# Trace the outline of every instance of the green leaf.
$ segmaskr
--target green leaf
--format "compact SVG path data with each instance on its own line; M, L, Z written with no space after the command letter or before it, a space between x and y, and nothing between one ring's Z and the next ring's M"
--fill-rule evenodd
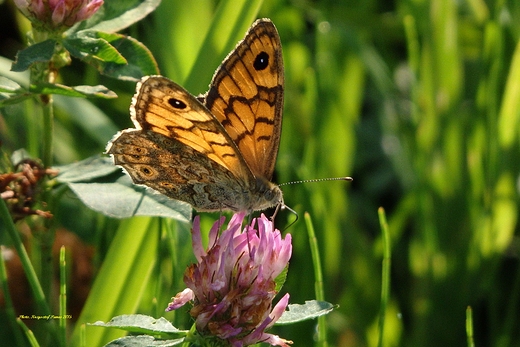
M95 156L78 162L61 166L55 167L59 172L57 180L62 183L76 183L94 181L112 174L119 171L119 168L113 164L111 159L105 157Z
M117 98L117 94L102 85L92 86L83 85L71 87L59 84L43 83L38 84L30 86L30 91L35 94L56 94L63 95L71 97L93 97L91 96L100 97L106 99Z
M142 314L135 314L131 315L124 315L116 316L106 323L99 321L88 325L119 328L132 333L138 333L156 336L162 336L171 338L178 337L185 337L189 330L180 330L173 326L168 320L163 317L158 319Z
M68 185L71 189L85 205L94 210L114 218L127 218L135 216L157 216L171 218L184 222L188 222L190 218L191 207L185 203L175 200L170 199L164 196L141 187L132 185L130 178L123 176L114 183L69 183Z
M169 198L161 194L152 191L145 188L133 185L128 176L122 176L113 183L69 183L68 185L81 201L90 208L111 217L118 218L127 218L135 216L155 216L171 218L184 222L188 222L191 217L191 208L188 204L175 200Z
M107 99L116 98L117 96L114 92L101 85L93 86L80 85L71 87L59 84L44 83L40 83L36 85L30 85L29 91L12 81L4 77L0 77L0 107L3 106L16 103L39 94L49 94L62 95L70 97L79 97L83 98L90 97L97 97Z
M112 64L107 64L103 73L109 76L120 79L126 79L138 81L145 75L150 75L159 74L158 65L149 49L143 44L132 37L116 34L109 34L102 32L96 32L97 35L111 43L124 56L127 61L127 65L123 66Z
M119 79L124 80L138 81L144 75L158 74L158 69L157 64L150 51L141 43L133 38L122 35L90 30L85 30L67 38L64 42L65 47L75 56L92 65L101 73L108 76Z
M70 29L66 34L69 35L75 32L87 29L91 29L108 32L116 32L126 28L142 19L155 10L161 1L159 0L129 0L125 1L105 1L102 7L89 19L79 23Z
M128 176L121 173L113 173L119 170L109 158L90 158L84 161L56 168L61 172L56 179L60 182L67 184L70 188L86 206L105 215L116 218L126 218L134 216L155 216L171 218L183 222L189 222L191 218L191 205L177 200L174 200L145 187L135 185Z
M109 343L104 347L119 347L123 346L128 347L166 347L180 345L184 343L185 338L170 340L157 340L151 336L141 335L139 336L129 336L118 339Z
M63 44L68 51L74 56L87 62L95 66L99 64L111 62L112 63L123 65L127 63L125 58L106 40L101 38L96 37L90 32L84 31L68 37L63 42Z
M54 53L56 41L54 40L50 39L45 41L37 43L28 47L28 48L22 50L17 53L15 60L12 65L11 71L20 72L27 70L32 64L39 62L45 62L50 61Z
M326 302L314 300L306 301L304 305L296 304L292 304L288 305L289 310L284 312L280 319L274 325L281 325L290 324L319 317L320 316L330 313L336 306Z
M18 103L24 100L33 96L33 95L24 88L14 81L5 77L0 76L0 107L1 107Z
M16 94L14 95L6 93L0 93L0 108L9 105L11 105L19 103L24 100L28 99L34 96L32 93Z
M15 93L19 93L26 92L25 88L24 88L14 81L8 78L1 76L0 77L0 92Z

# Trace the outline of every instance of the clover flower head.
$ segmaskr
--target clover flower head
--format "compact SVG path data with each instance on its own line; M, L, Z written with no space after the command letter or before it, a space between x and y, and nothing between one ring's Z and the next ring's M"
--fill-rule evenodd
M196 217L193 224L192 237L194 252L198 263L187 268L183 279L188 287L173 298L166 311L177 309L190 300L194 303L189 313L194 317L197 330L201 336L220 339L223 345L238 347L264 342L274 345L287 347L291 342L264 331L273 325L283 313L288 304L289 294L284 295L273 308L273 300L276 294L275 278L286 268L292 252L291 235L287 234L283 240L279 230L275 229L272 222L263 215L244 228L241 226L246 213L240 212L232 217L226 229L219 234L219 230L225 221L225 217L220 218L211 228L209 236L209 245L207 251L203 248L200 227L200 219Z
M88 19L100 8L104 1L102 0L14 0L15 4L24 15L35 25L46 28L49 30L65 30L78 22Z

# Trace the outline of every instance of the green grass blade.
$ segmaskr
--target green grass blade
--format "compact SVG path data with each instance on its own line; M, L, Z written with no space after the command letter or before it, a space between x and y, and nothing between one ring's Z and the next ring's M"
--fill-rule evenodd
M72 340L74 346L80 343L80 327L86 323L93 323L100 320L106 322L117 315L134 313L138 306L143 291L146 287L156 259L157 249L157 235L159 231L157 218L138 217L124 220L121 224L106 256L81 315L77 321ZM90 346L100 346L123 335L123 332L113 329L105 329L94 327L87 327L86 344Z
M16 322L16 315L9 289L8 282L6 266L4 257L7 257L5 252L9 251L11 250L4 249L2 245L2 249L0 249L0 289L3 295L4 303L3 309L6 313L8 317L9 323L13 333L17 345L22 346L24 345L24 340L23 335Z
M243 0L235 1L227 0L220 3L207 34L191 70L185 82L186 89L193 91L205 91L209 85L210 77L225 57L236 45L243 37L254 20L263 1L261 0L252 0L254 1Z
M60 311L59 326L59 334L61 346L66 346L66 342L67 314L67 272L66 255L65 246L60 247L60 290L59 307Z
M469 347L475 347L473 336L473 319L471 306L468 306L466 310L466 325L467 345Z
M498 122L498 128L499 142L503 148L508 148L512 145L514 140L518 138L518 128L520 124L520 41L516 47L509 72L504 93L502 104L500 110Z
M317 301L325 301L322 267L320 257L319 249L310 214L306 212L304 215L308 235L315 278L315 293ZM328 346L327 339L327 332L326 317L321 315L318 319L318 336L316 342L316 346L324 347Z
M0 219L12 240L14 248L15 248L17 253L20 258L24 271L32 291L34 299L38 306L39 310L38 314L51 315L50 309L35 271L28 254L22 242L20 235L17 230L10 215L6 204L4 200L0 198ZM52 339L57 337L56 324L51 320L46 325L48 332L52 337Z
M29 342L32 347L39 347L40 345L37 340L34 334L21 319L17 318L16 320L17 322L22 328Z
M384 208L379 208L378 213L380 226L383 238L383 245L384 249L383 254L382 275L381 298L381 302L379 318L379 339L378 346L382 347L384 343L384 338L385 318L389 301L390 285L391 250L391 246L390 235L385 213Z

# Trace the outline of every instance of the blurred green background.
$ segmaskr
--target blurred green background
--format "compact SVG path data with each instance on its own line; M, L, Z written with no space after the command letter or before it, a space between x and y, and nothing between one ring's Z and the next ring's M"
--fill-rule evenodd
M341 1L252 1L241 11L238 2L204 0L190 1L164 0L156 11L136 25L123 32L143 42L154 54L162 74L185 86L194 94L205 92L214 70L256 17L271 17L281 35L286 73L284 121L275 182L351 175L355 181L299 184L283 187L285 203L299 213L300 219L286 230L294 236L294 251L284 292L290 292L292 304L315 298L314 276L303 212L309 212L314 223L322 259L326 300L340 307L327 316L329 346L376 346L381 285L382 239L376 210L381 206L387 211L392 243L391 298L386 317L384 346L466 346L466 307L473 308L474 338L477 346L520 346L520 283L518 217L520 156L518 134L520 127L520 1L449 0ZM100 268L116 229L132 233L145 226L177 231L173 242L164 231L154 252L139 256L156 260L142 279L152 278L139 294L121 293L136 300L126 309L174 320L180 328L190 328L184 312L163 314L170 297L183 289L182 271L192 261L187 227L170 221L140 218L119 222L89 211L70 192L55 213L57 222L96 246L96 266ZM63 84L105 84L120 96L114 100L88 100L98 108L95 112L82 104L70 109L57 101L55 163L66 164L102 153L112 134L131 125L128 110L135 83L106 78L77 61L60 72ZM39 157L37 113L30 102L0 110L0 133L3 151L7 153L22 147ZM9 60L22 48L27 25L9 1L1 4L0 54ZM315 321L274 329L280 336L294 341L295 346L313 346ZM222 27L222 33L213 33L213 40L205 39L216 13L230 15L230 23L246 18L248 25ZM284 211L278 219L282 228L294 217ZM209 47L218 54L198 54ZM94 315L81 318L86 321L102 319ZM87 327L88 336L102 329ZM2 75L10 66L2 65Z

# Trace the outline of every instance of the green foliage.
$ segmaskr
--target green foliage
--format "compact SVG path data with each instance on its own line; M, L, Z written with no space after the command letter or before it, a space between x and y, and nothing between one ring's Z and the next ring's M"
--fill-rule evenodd
M122 174L121 170L114 166L112 160L108 158L100 158L96 156L80 162L59 167L58 182L65 183L84 204L91 209L110 217L119 218L128 218L134 216L150 216L165 217L187 223L191 220L191 206L183 202L173 200L143 187L133 184L128 176Z
M189 336L189 331L185 330L180 330L175 327L167 320L163 318L156 319L152 317L140 314L126 315L116 316L106 323L100 321L90 324L92 326L123 329L138 336L126 337L120 338L109 343L105 346L118 346L122 345L141 346L167 346L181 344L186 336ZM293 304L288 306L288 310L284 314L275 324L279 325L291 324L315 318L330 313L334 308L330 303L311 300L302 305Z
M355 180L283 186L285 203L299 213L300 219L284 231L293 234L293 255L282 292L290 292L292 304L315 298L315 273L303 213L310 212L319 248L325 300L340 306L326 317L329 346L377 346L381 315L385 313L382 345L387 346L520 346L520 271L517 248L519 200L518 196L520 108L520 5L515 1L384 1L340 2L164 0L153 13L154 1L106 2L110 20L101 13L66 32L68 48L90 66L75 64L60 69L60 85L50 91L45 84L30 86L29 77L9 71L11 61L0 60L0 138L5 154L24 147L34 157L42 157L43 119L34 96L40 92L90 98L83 99L56 97L53 147L54 163L64 166L102 153L112 134L131 125L128 110L135 83L128 81L157 69L195 94L204 92L215 69L256 17L270 17L280 31L285 64L285 106L282 136L275 182L351 175ZM68 165L54 181L55 223L82 235L96 246L97 273L89 298L72 334L73 344L79 345L82 324L109 320L116 315L139 313L168 319L177 327L186 329L192 325L185 311L163 313L170 298L183 288L182 272L192 262L187 209L176 220L145 217L117 220L91 211L86 206L105 212L108 206L92 207L116 191L127 192L128 202L151 197L122 180L107 165L100 163L83 167L84 177ZM388 257L377 217L380 205L386 210L392 257L390 292L385 312L380 312L383 256ZM312 346L315 321L275 327L275 333L302 346ZM98 346L125 335L122 331L86 326L86 345ZM27 51L19 56L19 71L41 61ZM282 229L294 217L282 210L276 218ZM8 311L0 315L0 326L13 327ZM4 219L0 224L0 242L13 243L4 236ZM136 206L113 206L117 214ZM128 51L114 53L115 43L123 45ZM204 217L202 224L211 224L217 214ZM96 52L82 51L88 40ZM2 54L14 59L3 43ZM17 339L0 327L0 335ZM20 40L11 26L11 40ZM110 90L120 98L106 99ZM51 47L44 41L42 55ZM179 210L176 205L161 215Z
M288 305L288 309L283 315L276 323L276 325L281 325L290 324L298 322L305 320L316 318L329 313L333 310L334 306L331 304L326 302L313 300L305 301L305 304L292 304Z
M21 72L26 70L33 64L37 62L43 62L50 61L54 53L56 42L57 41L50 39L34 44L25 49L18 52L15 62L13 62L12 71L17 72Z
M109 322L105 323L101 322L96 322L90 325L95 326L112 327L122 329L133 333L153 335L164 338L184 337L188 332L187 330L183 331L176 328L167 320L162 317L158 319L148 316L136 314L137 315L123 315L112 318Z

